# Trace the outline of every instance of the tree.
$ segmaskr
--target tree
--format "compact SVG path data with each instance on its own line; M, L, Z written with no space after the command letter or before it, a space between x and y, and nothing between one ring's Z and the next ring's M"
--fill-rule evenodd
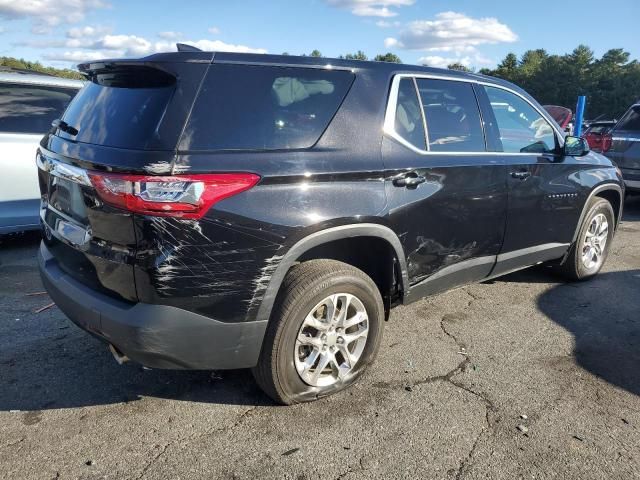
M384 54L379 54L374 57L374 61L384 62L397 63L402 63L401 59L396 55L392 53L388 53Z
M311 52L310 56L313 57L321 57L323 56L319 50L315 49Z
M355 54L350 54L350 53L345 55L344 58L348 60L359 60L364 61L369 60L367 56L362 50L358 50Z
M517 56L513 53L509 53L504 59L497 67L492 73L492 75L502 78L506 79L510 79L512 81L516 81L517 76L518 72L518 61Z
M561 105L575 110L578 95L587 95L586 118L594 118L601 115L611 118L619 118L629 106L640 97L640 64L636 61L630 61L630 54L622 49L613 49L604 53L600 59L596 59L591 49L585 45L579 45L570 53L563 55L550 55L543 49L525 51L519 61L514 54L508 54L494 70L482 69L480 73L496 76L518 84L534 96L540 103Z
M470 72L474 71L470 68L459 62L455 62L455 63L450 64L446 67L451 70L456 70L466 72Z
M548 55L545 49L538 49L536 50L529 50L524 53L521 58L519 62L519 68L524 77L529 77L537 73L543 64Z
M0 57L0 66L5 67L30 71L66 78L79 79L85 79L77 70L69 69L59 69L52 67L46 67L38 62L27 61L23 59L19 59L12 57Z

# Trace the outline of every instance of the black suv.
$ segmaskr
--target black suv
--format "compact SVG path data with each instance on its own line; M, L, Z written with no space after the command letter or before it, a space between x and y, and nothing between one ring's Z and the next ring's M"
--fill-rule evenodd
M557 125L533 99L513 84L480 75L397 64L229 53L177 52L150 56L139 60L108 60L80 65L89 81L42 143L38 156L43 234L38 260L44 283L54 301L77 325L108 343L117 360L131 359L153 368L186 369L252 368L257 382L274 400L287 404L311 400L344 389L356 380L375 357L390 308L439 292L549 261L574 280L596 275L604 262L621 214L623 187L619 170L606 157L589 152L583 139L564 137Z
M640 103L631 106L620 120L607 135L609 138L604 142L609 145L603 145L603 152L617 164L621 168L624 178L624 182L628 191L632 192L640 193Z

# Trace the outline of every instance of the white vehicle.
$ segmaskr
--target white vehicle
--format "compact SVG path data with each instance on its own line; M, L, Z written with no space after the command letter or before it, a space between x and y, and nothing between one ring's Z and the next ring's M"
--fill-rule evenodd
M53 77L53 76L8 69L0 72L0 173L0 235L39 228L39 212L40 196L35 158L38 145L43 136L51 127L51 122L61 117L67 105L83 85L83 81Z

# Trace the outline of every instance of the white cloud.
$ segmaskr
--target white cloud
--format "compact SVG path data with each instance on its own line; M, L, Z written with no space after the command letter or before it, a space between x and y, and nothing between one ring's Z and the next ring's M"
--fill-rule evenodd
M108 52L76 50L77 51L54 52L48 53L43 56L46 60L63 61L78 63L94 60L98 60L108 58L111 56L106 53Z
M0 26L0 34L4 33L5 32L4 27Z
M441 68L447 68L448 65L455 63L459 63L465 66L469 67L471 64L471 58L467 56L465 57L444 57L436 55L421 57L418 61L420 64L432 67Z
M127 56L141 56L151 53L153 49L153 44L144 38L134 35L105 35L105 36L93 44L92 48L102 50L125 51Z
M182 37L184 35L183 34L179 32L169 31L158 32L157 36L166 40L177 40L177 39Z
M219 40L204 40L192 41L183 41L183 43L194 46L204 51L219 51L245 53L254 53L265 54L269 52L263 48L254 48L242 45L234 44L229 44ZM175 51L175 46L170 49ZM167 49L162 50L166 51Z
M70 50L50 52L44 55L45 59L55 61L67 61L76 63L107 58L116 58L139 57L161 52L176 51L176 42L167 41L152 42L142 37L134 35L106 35L94 41L90 40L82 43L82 39L72 38L67 40L64 45ZM195 41L185 40L181 42L192 45L204 51L220 51L250 53L267 53L267 49L259 48L254 48L242 45L225 43L219 40L199 40Z
M366 16L381 17L385 18L397 16L399 14L393 9L400 7L413 5L416 0L324 0L331 6L347 9L353 14L359 16Z
M450 56L430 55L424 56L418 59L418 63L424 65L437 68L447 68L450 64L458 63L468 67L495 64L495 61L488 58L477 52L476 52L471 55L459 56Z
M90 38L94 38L107 33L110 32L110 28L102 26L86 26L82 27L74 27L68 30L66 34L67 38L73 39Z
M31 19L33 23L32 32L39 34L49 33L52 27L65 23L77 23L83 20L88 11L99 8L105 8L109 6L105 1L101 0L0 0L0 18L11 19Z
M390 37L389 37L384 40L384 44L386 48L394 48L402 46L398 40L394 38Z
M400 33L399 38L385 38L385 46L413 50L451 52L469 52L474 51L475 47L482 44L506 43L515 41L519 38L508 26L491 17L483 18L474 18L455 12L444 12L436 15L435 20L421 20L410 22Z
M217 35L221 33L219 28L215 26L213 26L208 29L208 32L213 35Z

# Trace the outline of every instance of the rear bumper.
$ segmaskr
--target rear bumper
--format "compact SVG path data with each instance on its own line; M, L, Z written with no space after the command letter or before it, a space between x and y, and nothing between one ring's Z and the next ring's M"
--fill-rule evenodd
M62 271L56 261L42 242L38 255L39 268L44 286L58 307L78 326L114 346L132 360L152 368L179 369L224 369L247 368L256 366L268 321L225 323L191 312L171 306L138 303L134 304L116 300L86 287Z

